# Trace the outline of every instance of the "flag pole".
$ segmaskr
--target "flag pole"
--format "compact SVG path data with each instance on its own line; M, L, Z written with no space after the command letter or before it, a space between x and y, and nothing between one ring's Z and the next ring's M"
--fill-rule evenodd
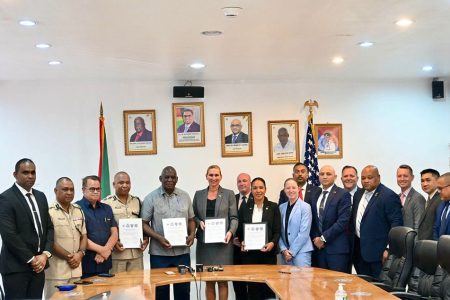
M316 137L314 136L313 107L319 108L319 104L318 101L310 99L304 103L304 108L308 107L309 111L308 120L308 125L306 133L305 149L304 156L304 163L308 170L309 171L308 184L319 186L320 185L319 178L319 173L317 153L317 149L315 143Z

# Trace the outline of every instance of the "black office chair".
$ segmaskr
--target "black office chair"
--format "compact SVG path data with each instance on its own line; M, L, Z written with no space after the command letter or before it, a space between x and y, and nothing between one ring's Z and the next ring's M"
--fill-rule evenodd
M379 278L375 279L369 276L360 275L358 276L380 287L389 292L396 291L404 291L412 269L413 263L413 257L415 240L418 233L409 227L398 226L391 229L389 233L389 256L387 260L384 264L381 272Z
M444 270L438 266L437 243L438 242L430 240L421 240L416 243L414 251L414 268L408 282L408 292L394 292L392 294L399 298L416 300L426 298L435 297L439 300L440 287L443 277Z
M440 286L440 297L445 300L450 300L450 235L444 235L439 238L437 248L437 252L438 262L444 271L443 280Z

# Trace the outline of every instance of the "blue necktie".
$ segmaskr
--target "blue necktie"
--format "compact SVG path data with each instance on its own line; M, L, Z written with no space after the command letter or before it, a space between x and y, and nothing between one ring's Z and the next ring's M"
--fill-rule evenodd
M233 135L232 139L232 143L235 144L236 143L237 135Z
M443 211L443 213L441 217L441 223L439 236L441 236L446 233L445 232L447 227L448 219L448 214L449 204L450 202L447 202Z

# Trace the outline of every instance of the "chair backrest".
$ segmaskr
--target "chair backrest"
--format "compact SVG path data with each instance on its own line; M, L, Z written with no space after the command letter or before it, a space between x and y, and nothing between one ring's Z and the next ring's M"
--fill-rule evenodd
M389 255L388 259L384 265L379 279L384 283L394 288L404 288L406 285L410 275L413 265L413 260L414 246L417 234L418 233L409 227L399 226L391 229L389 233Z
M437 241L429 240L420 240L416 242L414 250L414 256L413 263L414 267L411 274L410 278L408 282L408 292L430 295L432 294L432 287L435 280L435 275L437 272L438 265L437 254Z
M437 259L439 264L443 270L443 279L440 285L440 291L439 296L443 299L447 300L450 299L450 235L442 235L439 240L437 246Z

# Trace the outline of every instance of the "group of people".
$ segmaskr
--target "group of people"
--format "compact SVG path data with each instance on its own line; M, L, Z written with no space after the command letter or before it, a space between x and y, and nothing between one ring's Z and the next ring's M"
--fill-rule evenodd
M343 167L341 177L343 188L336 186L337 173L331 166L323 166L319 171L320 188L308 183L309 171L303 163L294 164L292 177L286 179L277 204L266 197L266 181L260 177L252 178L247 172L237 175L237 194L221 186L222 174L218 165L208 166L205 176L209 186L196 192L192 201L188 193L176 187L178 177L175 168L168 166L163 169L159 178L161 185L142 200L130 194L131 184L130 176L125 172L115 174L113 183L114 193L102 200L100 180L97 176L86 176L82 181L83 198L74 203L74 182L68 177L59 178L54 189L56 202L49 206L45 195L33 188L36 178L36 165L29 159L21 159L16 164L14 172L15 184L0 195L0 232L3 243L0 258L0 267L6 299L32 299L41 298L45 284L45 294L47 298L53 294L55 285L73 282L102 273L124 272L143 269L143 253L149 243L150 268L175 267L179 265L191 265L190 248L197 238L196 263L208 266L239 264L276 264L278 252L284 265L311 266L351 273L352 263L357 273L378 277L383 262L388 256L388 233L392 227L404 225L417 230L419 239L438 239L441 235L450 234L449 210L450 196L450 173L440 175L436 170L426 169L421 172L421 188L428 196L428 201L412 187L413 171L407 164L399 166L396 177L401 192L396 193L381 183L378 168L370 165L362 169L361 177L362 188L358 187L358 171L351 166ZM140 247L135 249L124 248L118 234L119 219L142 218L143 235ZM261 283L236 282L233 283L236 299L267 299L275 296L269 287ZM173 246L164 235L163 219L185 218L187 234L184 246ZM246 250L244 223L266 223L267 242L258 250ZM208 243L205 239L208 218L220 218L226 220L226 230L221 243ZM228 282L206 282L206 299L216 299L216 284L219 299L228 299ZM190 283L174 284L174 299L190 299ZM169 285L156 288L156 299L169 299Z

